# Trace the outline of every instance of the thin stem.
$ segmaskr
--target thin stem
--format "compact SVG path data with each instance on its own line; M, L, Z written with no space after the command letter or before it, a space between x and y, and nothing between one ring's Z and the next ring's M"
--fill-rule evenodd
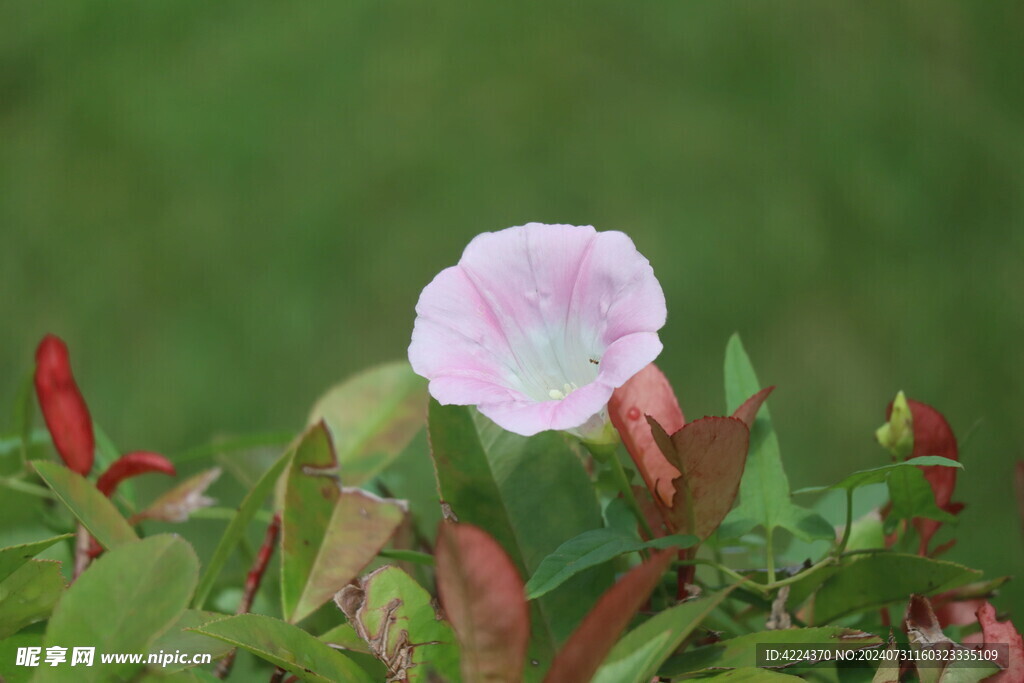
M773 552L773 537L774 527L769 526L766 532L766 544L765 548L766 556L766 567L768 575L769 585L774 584L776 579L774 553Z
M613 453L610 460L617 484L628 505L630 506L646 536L647 539L653 539L656 537L640 507L617 454Z
M835 556L840 556L845 550L851 535L853 519L853 489L848 489L846 493L846 525L840 542L836 549Z
M267 528L263 543L258 553L254 563L247 576L243 595L236 614L244 614L249 612L275 548L281 525L281 514L276 513ZM238 649L231 651L216 667L215 676L224 680L230 673Z

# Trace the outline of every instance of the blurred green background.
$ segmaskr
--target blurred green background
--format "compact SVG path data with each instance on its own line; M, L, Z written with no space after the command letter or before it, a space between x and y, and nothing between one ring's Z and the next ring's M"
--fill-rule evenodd
M1024 446L1024 81L1024 6L1018 3L890 2L519 3L99 1L30 3L0 2L0 287L4 324L0 330L0 400L12 406L40 336L49 330L65 338L94 417L122 447L179 452L218 434L300 428L311 403L328 385L370 364L404 356L419 291L477 233L532 221L577 223L627 231L653 264L670 303L662 364L690 417L723 412L721 365L727 336L739 330L765 382L779 385L771 403L793 487L827 483L843 473L887 461L871 437L888 401L899 389L944 411L961 437L975 424L956 498L968 502L951 557L1000 575L1024 568L1011 471ZM1024 582L1017 582L998 601L1024 623ZM11 493L9 505L33 503Z

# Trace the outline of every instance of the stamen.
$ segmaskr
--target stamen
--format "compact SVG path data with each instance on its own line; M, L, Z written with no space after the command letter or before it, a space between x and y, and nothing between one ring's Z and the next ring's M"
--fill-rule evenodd
M549 390L548 394L551 399L556 400L561 400L567 397L571 393L579 387L574 383L565 383L562 390L554 389Z

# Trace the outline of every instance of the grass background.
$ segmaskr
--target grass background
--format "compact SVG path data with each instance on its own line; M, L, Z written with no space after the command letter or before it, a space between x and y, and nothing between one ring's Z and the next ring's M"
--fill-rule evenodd
M738 329L765 382L779 385L771 405L794 487L822 483L887 459L871 438L889 399L900 389L943 410L961 436L976 423L956 498L968 502L951 557L1001 575L1024 567L1011 471L1024 446L1024 170L1023 7L1016 3L918 2L462 3L178 0L0 3L0 311L0 402L12 405L40 337L49 330L65 337L94 416L124 449L148 448L174 453L223 433L299 428L312 401L327 386L362 367L405 355L418 291L478 233L536 220L625 230L651 260L669 299L662 360L689 417L722 412L721 365L726 338ZM1024 588L1011 583L998 603L1024 622ZM5 493L8 512L31 501Z

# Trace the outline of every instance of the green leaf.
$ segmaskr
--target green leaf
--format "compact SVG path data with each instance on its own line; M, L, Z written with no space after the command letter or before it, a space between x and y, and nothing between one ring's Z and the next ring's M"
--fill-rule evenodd
M699 542L695 536L676 535L644 541L635 536L611 529L602 528L588 531L567 541L542 560L537 570L526 584L527 600L533 600L556 588L572 577L589 568L609 561L621 555L649 548L663 549L669 547L688 548Z
M790 486L783 467L778 440L773 428L767 404L761 407L751 428L749 453L740 486L740 505L729 514L719 531L723 538L741 535L756 526L762 526L769 535L777 527L785 528L804 541L834 538L834 530L820 515L792 503L790 499ZM738 334L734 334L727 344L725 366L725 386L728 414L732 413L761 388L753 367L744 349Z
M914 468L901 468L892 472L887 480L892 506L891 512L885 521L887 531L891 531L898 520L919 517L954 523L958 520L954 515L937 506L933 489L921 469Z
M439 495L436 486L431 484L436 481L425 430L417 434L404 451L379 474L375 481L381 492L388 497L407 500L410 512L416 531L429 546L433 545L438 525L442 518Z
M404 507L396 502L382 499L360 489L340 487L337 475L337 461L327 429L322 422L309 429L300 442L287 475L282 516L282 564L281 585L283 613L286 620L293 623L301 620L325 603L373 560L401 523L405 513Z
M704 670L725 668L736 669L756 666L756 648L757 644L770 645L817 644L856 649L881 645L884 641L878 636L853 629L831 626L824 627L772 630L738 636L709 645L693 649L671 659L659 673L663 677L675 677Z
M35 668L15 665L19 648L36 647L41 649L43 633L32 629L28 629L6 638L0 638L0 661L10 665L3 671L4 683L27 683L35 672ZM40 652L40 662L44 660L45 652Z
M243 535L248 524L262 507L263 502L270 493L280 476L290 461L294 453L294 447L289 449L272 464L249 491L223 534L201 578L192 603L193 608L202 608L231 553Z
M798 677L773 671L765 668L745 667L701 679L703 681L716 681L732 683L760 683L763 681L778 681L781 683L787 679L794 681L803 679Z
M5 579L31 558L60 541L72 538L74 534L65 534L40 541L7 547L0 549L0 582Z
M723 600L731 592L730 588L697 600L684 603L660 612L624 636L613 648L594 677L591 683L646 683L655 677L663 663Z
M396 663L390 674L399 674L398 662L405 662L406 683L428 683L435 680L459 681L459 650L455 636L449 624L438 616L432 601L432 596L403 571L396 566L385 566L362 578L359 586L348 585L338 594L337 601L353 626L375 656L382 661Z
M659 583L677 553L673 550L663 550L630 570L606 592L602 595L558 653L544 678L542 683L586 683L590 681L614 647L623 632Z
M62 595L66 586L60 571L60 562L31 560L21 566L0 583L0 640L8 637L30 624L46 619L50 614Z
M214 662L227 654L234 648L221 640L200 634L191 630L225 618L230 615L187 608L170 628L150 645L149 652L157 654L181 652L193 655L200 654L209 654ZM188 668L195 665L170 663L165 666L150 666L162 672L171 672Z
M502 545L523 577L534 574L543 560L567 540L601 526L600 510L593 489L581 463L560 434L548 431L528 438L505 432L467 406L442 406L432 399L429 410L429 429L434 463L441 496L459 520L483 528ZM537 667L527 667L528 680L550 662L558 645L565 640L613 579L610 566L599 566L578 575L532 604L532 634L530 658L539 662Z
M100 493L92 483L66 467L51 462L35 461L34 466L37 472L72 513L98 541L101 545L110 550L139 540L136 534L110 500Z
M151 643L170 628L182 615L198 579L198 560L190 545L178 536L158 535L112 549L99 558L71 585L49 620L44 646L77 647L96 647L97 660L99 653L147 653ZM88 667L57 666L41 668L35 679L37 683L52 681L104 681L128 679L145 665L125 663Z
M824 624L854 613L878 608L894 602L907 600L911 594L933 595L977 580L982 573L955 563L908 554L882 552L856 558L830 575L817 592L814 600L813 624Z
M212 622L193 630L199 633L217 638L248 651L265 660L297 676L300 680L318 683L331 683L341 681L348 683L372 683L372 678L345 656L301 629L285 622L262 615L244 614Z
M852 490L868 485L886 482L894 470L907 467L926 466L939 466L964 468L960 462L940 456L923 456L907 461L897 462L874 468L854 472L838 482L829 486L808 487L798 490L796 494L821 492L831 489L839 489Z
M319 636L320 640L337 648L364 654L371 654L369 646L358 634L353 626L349 623L342 623Z
M414 373L407 361L397 361L368 369L344 381L324 394L313 407L307 424L311 426L322 420L327 423L337 455L342 482L347 486L360 486L380 472L401 453L425 424L426 380Z

